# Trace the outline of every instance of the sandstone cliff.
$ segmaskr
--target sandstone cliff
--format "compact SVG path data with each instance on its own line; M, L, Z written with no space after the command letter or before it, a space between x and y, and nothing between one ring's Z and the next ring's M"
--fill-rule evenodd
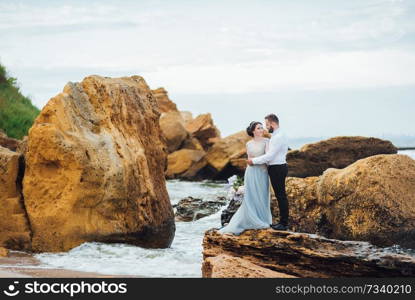
M16 250L31 250L31 232L22 197L22 189L21 182L24 170L23 159L22 155L0 146L0 203L1 207L0 212L0 246Z
M216 277L288 277L287 275L302 277L324 278L341 277L413 277L415 273L415 258L404 254L387 253L382 248L378 248L366 242L354 242L329 239L320 236L301 233L278 231L272 229L252 230L247 230L238 236L227 234L223 235L213 229L206 232L203 241L203 260L202 271L203 277L215 277L215 266L219 273ZM221 257L225 256L239 258L238 261L247 262L241 267L236 264L236 270L228 269L224 273L222 266ZM266 270L273 271L268 274Z
M287 161L289 165L289 176L296 177L302 177L319 176L326 170L330 168L343 168L360 159L379 154L397 154L397 148L391 142L371 137L349 136L340 136L318 142L305 145L298 150L289 151L287 155Z
M287 194L290 206L291 229L295 231L314 233L319 233L327 237L340 239L369 241L378 245L387 246L398 244L407 247L415 248L415 160L405 155L394 154L390 155L377 155L362 159L343 169L328 169L320 177L296 178L287 178ZM274 216L278 219L279 212L275 197L271 203Z
M64 88L63 92L52 98L42 110L29 132L26 156L26 170L23 182L24 200L33 233L32 244L33 251L66 251L86 241L114 242L124 242L146 247L167 247L171 244L175 231L174 216L165 185L164 172L166 168L166 150L159 124L160 113L154 96L142 77L138 76L115 78L102 77L94 75L86 77L81 83L69 82Z

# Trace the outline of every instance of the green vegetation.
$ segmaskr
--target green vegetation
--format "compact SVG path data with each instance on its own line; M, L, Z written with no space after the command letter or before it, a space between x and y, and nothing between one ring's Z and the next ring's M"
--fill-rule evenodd
M32 125L34 120L40 112L39 109L32 104L30 99L22 95L17 84L17 78L9 77L4 66L0 65L0 128L10 137L19 139L28 134L28 130Z

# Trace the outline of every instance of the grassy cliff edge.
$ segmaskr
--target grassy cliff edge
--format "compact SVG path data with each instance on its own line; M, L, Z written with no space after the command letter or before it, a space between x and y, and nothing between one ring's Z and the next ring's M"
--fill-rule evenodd
M28 134L28 130L32 125L34 120L40 112L38 108L34 106L29 98L22 95L18 86L16 78L10 77L7 73L6 68L0 64L0 129L2 130L10 137L21 139Z

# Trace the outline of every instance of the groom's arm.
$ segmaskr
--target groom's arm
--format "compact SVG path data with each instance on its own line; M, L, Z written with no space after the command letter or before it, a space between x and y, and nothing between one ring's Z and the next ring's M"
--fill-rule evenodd
M263 164L267 163L273 159L277 154L282 149L283 143L280 143L277 137L274 137L269 143L269 149L267 153L261 156L253 158L252 160L253 164Z

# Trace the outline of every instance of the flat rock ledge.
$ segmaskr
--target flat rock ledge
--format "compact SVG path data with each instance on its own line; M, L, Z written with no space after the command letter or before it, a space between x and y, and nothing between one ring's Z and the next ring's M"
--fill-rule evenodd
M353 241L344 241L333 239L328 239L314 234L298 233L286 231L278 231L271 229L247 230L238 236L226 234L222 235L215 229L209 229L205 234L203 241L203 259L202 272L204 276L209 277L214 274L212 266L213 257L219 257L225 255L240 258L262 268L281 273L298 277L328 278L339 277L415 277L415 257L406 254L394 253L386 248L377 247L367 242ZM227 277L233 277L231 270L227 270ZM255 272L253 267L253 275Z

